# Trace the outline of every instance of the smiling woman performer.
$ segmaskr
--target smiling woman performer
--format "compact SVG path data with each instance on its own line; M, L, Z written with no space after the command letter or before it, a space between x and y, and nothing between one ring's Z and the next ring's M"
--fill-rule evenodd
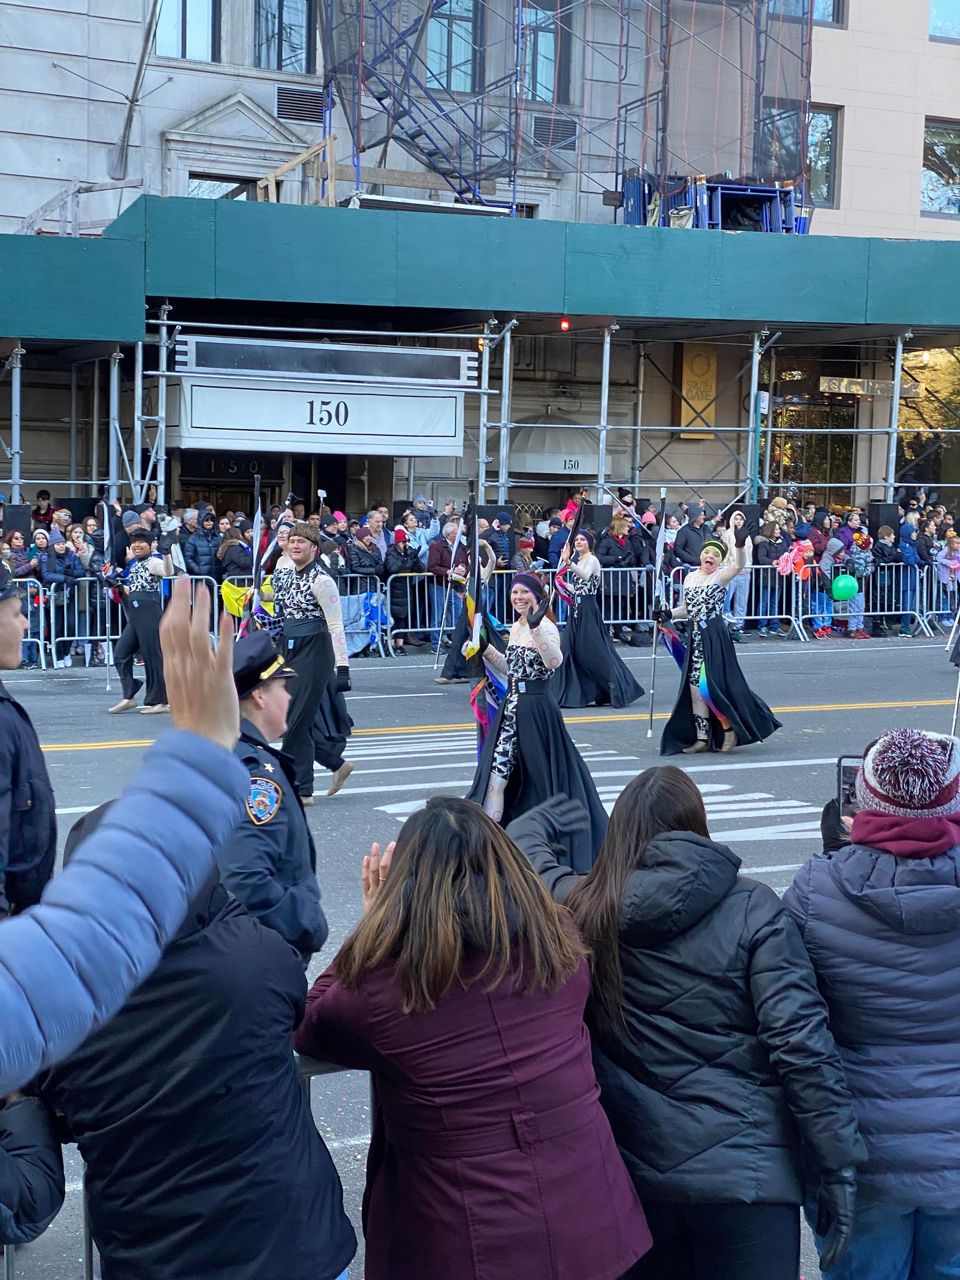
M723 618L726 587L745 567L746 524L735 531L734 559L724 564L727 548L719 539L707 539L700 552L700 568L689 573L683 583L683 604L672 610L657 610L656 617L661 625L672 619L687 620L688 644L677 702L662 734L660 754L695 753L710 750L731 751L734 747L766 739L780 726L767 705L750 690L738 665L735 649Z
M520 573L512 580L511 603L517 616L510 633L506 654L486 648L485 659L508 677L508 687L495 724L486 741L468 799L478 802L495 821L505 824L536 805L561 796L581 800L590 814L590 828L572 838L572 869L582 872L591 869L606 829L607 818L588 770L568 734L557 704L550 691L550 679L563 662L558 630L547 614L548 603L540 580L532 573Z

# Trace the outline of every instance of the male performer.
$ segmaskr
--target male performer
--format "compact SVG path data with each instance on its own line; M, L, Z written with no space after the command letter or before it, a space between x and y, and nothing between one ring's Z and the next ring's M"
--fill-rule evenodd
M283 627L285 661L296 672L282 750L293 759L298 790L303 804L313 804L314 761L334 773L327 795L335 795L349 777L353 765L343 760L343 751L352 726L343 695L351 686L341 604L337 586L319 558L320 533L302 520L291 527L284 554L272 576L272 592Z
M0 683L0 917L36 904L53 869L56 852L56 828L54 798L37 735L26 711ZM27 631L27 620L22 611L18 587L5 567L0 567L0 669L15 669L20 665L22 640Z
M296 777L292 761L269 744L285 734L291 697L288 681L295 676L265 631L256 631L235 643L233 655L234 682L240 702L240 738L235 751L250 775L249 791L241 821L217 853L222 885L265 925L282 935L299 953L305 967L329 934L317 884L315 847L297 791Z
M144 704L140 709L140 714L156 714L169 711L163 673L163 662L159 640L159 630L162 614L162 587L164 578L174 576L169 554L162 556L153 552L153 535L142 529L131 529L130 534L129 562L124 570L122 587L126 606L126 624L115 649L115 664L121 683L123 696L120 701L109 709L109 713L120 713L137 708L136 696L143 684L132 676L134 659L138 651L144 660L146 682Z

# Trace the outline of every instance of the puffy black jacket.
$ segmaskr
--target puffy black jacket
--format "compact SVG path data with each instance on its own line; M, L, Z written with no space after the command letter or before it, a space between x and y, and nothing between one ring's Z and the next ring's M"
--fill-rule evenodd
M702 545L708 531L705 522L698 527L689 523L683 526L678 530L674 545L674 553L676 558L680 563L690 566L699 567Z
M623 970L625 1031L598 1022L591 1028L601 1100L642 1201L801 1203L801 1136L822 1170L857 1164L865 1154L823 1001L798 930L771 888L737 874L740 860L730 849L688 832L660 835L646 849L643 865L628 877L621 916L620 954ZM563 837L539 808L510 824L509 834L529 856L555 898L564 901L578 878L556 861L551 846Z
M354 540L348 546L346 556L349 575L360 575L362 581L351 584L351 591L377 591L379 587L379 580L384 574L384 561L377 547L371 543L369 548Z
M158 966L121 1011L65 1062L41 1078L41 1098L60 1116L86 1162L86 1184L92 1232L101 1254L103 1280L262 1280L333 1280L346 1268L356 1249L355 1235L343 1210L341 1184L315 1125L299 1079L289 1040L305 1010L306 982L299 957L286 941L230 900L214 876L199 895Z
M247 543L234 541L228 544L219 560L223 580L251 577L253 572L253 562L252 549Z
M189 575L210 577L219 581L221 574L221 567L216 554L222 540L215 528L205 531L201 526L184 541L182 548L185 566Z

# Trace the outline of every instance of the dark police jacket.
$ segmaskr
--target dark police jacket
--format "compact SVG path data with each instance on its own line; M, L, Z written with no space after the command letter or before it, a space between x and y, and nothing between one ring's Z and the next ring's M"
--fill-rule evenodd
M26 712L0 682L0 878L0 911L8 906L19 911L37 903L53 870L56 851L56 829L54 797L36 732Z
M357 1245L343 1208L341 1184L330 1156L315 1127L289 1042L304 1013L306 985L298 958L285 942L230 899L212 874L154 971L117 1015L39 1082L41 1100L58 1116L63 1141L76 1141L85 1162L89 1214L105 1280L333 1280L348 1266Z
M254 915L285 938L301 955L306 965L312 953L320 949L328 936L328 925L322 908L316 874L316 850L297 791L294 770L289 758L270 746L251 722L243 718L236 753L250 774L250 786L241 822L217 853L221 880L226 889Z

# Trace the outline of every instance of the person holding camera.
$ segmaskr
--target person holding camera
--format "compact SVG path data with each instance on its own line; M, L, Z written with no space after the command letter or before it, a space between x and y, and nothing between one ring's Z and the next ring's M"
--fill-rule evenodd
M857 810L847 833L835 801L823 812L824 853L805 863L782 900L799 927L825 999L868 1156L859 1171L851 1244L841 1260L823 1269L824 1280L934 1280L960 1273L960 1164L956 1145L960 1121L960 988L955 977L960 949L960 742L956 738L905 727L884 734L868 748L854 784ZM816 1232L820 1230L812 1207L808 1214Z

